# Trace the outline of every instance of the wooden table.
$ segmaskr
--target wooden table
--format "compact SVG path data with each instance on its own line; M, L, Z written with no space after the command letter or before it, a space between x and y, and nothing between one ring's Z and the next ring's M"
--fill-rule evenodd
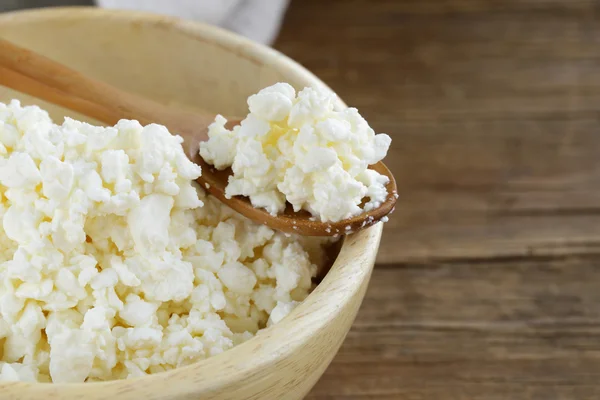
M386 162L395 171L401 195L397 211L386 227L380 255L364 305L341 351L309 399L459 399L463 400L528 399L600 399L600 1L570 0L326 0L294 0L275 47L304 64L336 90L349 105L356 106L377 131L392 134L394 143Z

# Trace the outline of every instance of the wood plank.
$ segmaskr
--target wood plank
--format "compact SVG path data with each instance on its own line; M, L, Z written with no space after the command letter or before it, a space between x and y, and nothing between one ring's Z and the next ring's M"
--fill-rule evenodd
M396 213L387 225L378 261L386 263L432 259L587 253L600 253L600 157L596 156L600 148L600 50L600 20L597 1L488 1L484 0L386 1L306 1L293 2L276 47L318 74L352 106L356 106L378 132L389 132L395 141L386 161L397 177L401 195Z
M381 265L375 269L370 288L353 328L338 355L308 399L419 399L510 400L527 399L591 399L600 397L600 291L596 289L600 278L600 258L578 258L446 263Z

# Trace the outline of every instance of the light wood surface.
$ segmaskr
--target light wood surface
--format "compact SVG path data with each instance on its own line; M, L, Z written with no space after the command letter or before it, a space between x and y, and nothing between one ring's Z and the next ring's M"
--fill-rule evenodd
M73 67L83 73L164 103L237 115L245 108L245 97L263 87L282 80L298 87L324 85L299 65L271 50L256 46L245 40L215 29L194 24L141 14L89 9L59 9L0 16L0 36ZM160 374L129 380L83 384L60 384L0 383L0 399L15 400L136 399L300 399L308 392L324 371L340 346L354 319L369 281L382 231L382 224L376 225L347 238L334 265L315 291L284 320L240 346L196 364ZM36 103L50 110L53 117L58 120L65 114L81 119L85 117L0 86L0 102L18 98L27 104Z
M397 210L384 229L382 247L363 306L341 350L307 399L316 400L571 400L600 399L600 260L599 254L600 155L600 20L597 0L388 0L340 1L293 0L276 47L301 62L333 87L349 105L357 106L377 131L392 134L393 148L387 162L396 175L401 196Z

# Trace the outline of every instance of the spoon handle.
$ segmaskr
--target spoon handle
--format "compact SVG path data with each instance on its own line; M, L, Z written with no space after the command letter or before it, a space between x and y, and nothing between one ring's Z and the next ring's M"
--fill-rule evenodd
M65 93L4 67L0 66L0 84L20 92L25 93L30 95L81 113L82 114L96 119L100 121L112 124L114 120L118 121L119 117L111 110L106 109L96 104Z
M196 124L209 124L213 118L171 108L137 95L123 91L108 84L84 75L44 56L0 38L0 84L68 108L109 124L114 124L120 119L136 119L143 125L155 122L163 124L176 131L185 122L185 128L189 128L189 121L193 120Z

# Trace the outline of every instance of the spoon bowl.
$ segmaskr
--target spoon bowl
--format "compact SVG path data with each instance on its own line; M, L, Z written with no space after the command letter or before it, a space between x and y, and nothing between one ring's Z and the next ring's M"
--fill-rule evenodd
M388 177L387 198L378 208L360 214L351 218L335 222L324 222L317 220L308 212L303 210L295 212L289 204L283 214L273 216L264 209L255 208L247 197L239 196L227 198L224 193L232 169L220 171L204 161L198 153L199 143L208 139L208 127L214 120L214 114L191 112L166 106L148 99L121 90L82 74L50 59L0 38L0 84L10 88L68 108L108 124L113 125L121 119L136 119L143 125L154 123L165 125L172 133L180 135L184 140L184 146L190 159L202 167L202 176L197 180L206 190L222 202L241 214L254 221L284 232L310 236L334 236L350 234L366 228L387 217L393 211L398 196L394 177L382 161L369 167ZM239 124L239 119L230 121L229 126Z
M204 161L198 152L199 142L193 142L188 154L189 158L195 163L201 166L203 174L199 182L207 191L236 211L255 221L259 221L272 228L288 233L294 233L306 236L330 236L347 235L368 227L376 223L393 212L398 195L395 179L384 163L380 162L369 167L383 175L388 176L390 180L386 187L388 194L385 201L377 208L354 217L335 222L324 222L316 220L308 211L302 210L296 212L289 203L283 213L274 216L261 208L254 208L246 196L235 196L228 198L224 195L229 176L233 174L231 168L219 170Z

